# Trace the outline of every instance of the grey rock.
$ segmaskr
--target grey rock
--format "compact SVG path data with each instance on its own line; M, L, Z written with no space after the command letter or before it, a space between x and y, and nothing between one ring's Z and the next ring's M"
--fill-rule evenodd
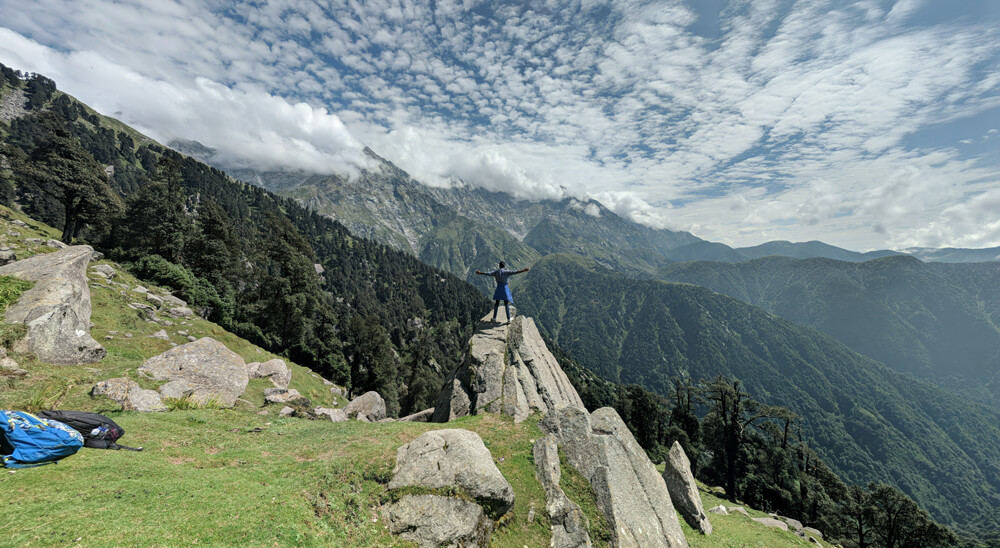
M540 425L543 431L555 435L570 464L588 480L595 495L598 508L608 520L618 546L667 547L671 548L688 546L663 479L616 412L610 408L597 409L592 415L581 407L558 407L548 413Z
M589 524L579 506L569 499L559 485L561 473L557 442L553 435L549 434L535 441L533 449L536 477L542 485L546 496L546 509L550 518L552 535L550 545L554 548L572 548L593 546L587 530ZM533 520L529 516L529 522Z
M4 250L0 250L0 266L8 264L17 261L16 253L8 249Z
M350 418L355 418L362 420L359 415L363 415L367 421L374 422L382 419L386 417L386 407L384 399L375 391L369 391L351 401L344 409L346 415Z
M161 330L148 337L153 338L155 338L165 340L169 340L169 336L165 330Z
M673 503L690 526L706 535L711 534L712 526L705 513L700 495L691 469L689 460L680 444L676 440L670 449L662 476L665 482Z
M57 248L58 249L65 249L69 247L67 244L61 241L53 239L50 239L45 242L48 246ZM89 263L89 256L88 261Z
M400 418L399 421L406 422L429 422L432 416L433 416L434 408L429 408L422 411Z
M90 334L91 303L86 271L93 250L88 246L74 246L53 253L43 254L5 265L0 267L0 275L8 275L35 282L34 286L23 293L17 302L7 308L5 322L25 324L28 334L14 345L14 350L24 353L33 353L43 362L65 365L92 363L104 358L107 352Z
M302 397L300 393L295 389L279 388L270 388L264 390L265 399L266 403L275 404L284 404L298 399Z
M395 489L411 486L434 488L458 487L478 502L492 519L500 519L514 504L514 490L497 468L490 453L478 435L470 431L458 429L445 429L427 432L397 450L396 467L388 488Z
M804 528L803 524L799 521L792 518L781 516L777 516L777 518L785 522L788 526L790 530L797 531L802 531Z
M517 316L508 325L491 322L489 315L481 320L480 327L470 340L468 353L462 363L448 375L435 405L434 422L446 422L468 414L499 413L512 417L520 423L533 412L545 413L559 405L583 406L582 401L542 339L532 318Z
M232 407L245 390L249 380L244 360L221 343L210 338L206 337L197 341L178 346L145 361L139 368L139 372L158 380L172 381L159 389L164 396L168 390L174 398L178 390L183 390L183 396L191 396L197 403L205 404L213 400L223 407Z
M331 385L330 390L331 394L342 397L346 397L346 390L343 388L335 385ZM333 384L327 381L323 384Z
M744 507L740 506L736 506L734 507L729 507L728 510L731 513L739 513L747 517L750 517L749 513L748 513Z
M760 517L758 518L752 518L752 520L766 526L780 529L788 532L788 526L785 522L778 519L767 517Z
M190 317L194 315L194 313L191 308L185 307L176 307L168 309L167 313L171 316L176 318L185 317Z
M495 523L487 516L479 505L459 498L434 495L408 495L388 507L384 512L390 533L416 543L420 548L455 547L488 547Z
M143 286L136 286L136 287L132 289L132 291L138 293L142 294L146 294L150 291L149 290Z
M151 293L146 296L147 303L148 302L153 306L157 308L162 307L164 303L162 297Z
M187 307L187 303L183 300L172 295L163 295L162 298L166 306L175 307Z
M193 342L197 341L197 337L190 335L189 334L186 338L189 342Z
M294 413L295 410L292 407L286 406L279 411L279 416L285 417L290 416Z
M0 376L19 377L24 377L28 375L28 372L20 367L18 363L13 359L5 355L0 360Z
M811 527L802 527L804 532L821 539L823 538L823 533L816 529Z
M23 221L16 219L10 221L11 224L20 227L26 227L27 225Z
M29 245L46 245L46 241L42 239L38 238L26 238L23 242Z
M318 407L313 411L318 415L328 417L331 422L344 422L348 420L346 413L341 409L337 409Z
M292 373L284 360L278 359L273 359L263 363L255 362L247 365L249 378L269 378L276 388L287 388L290 382Z
M726 507L722 505L718 505L708 510L709 513L717 514L722 515L729 515L729 513L726 508Z
M130 379L122 377L110 379L97 383L90 392L92 396L105 396L115 401L121 405L123 410L129 411L148 412L164 411L168 410L161 400L160 394L153 390L146 390Z
M101 252L95 251L92 255L90 260L93 261L99 261L104 259L105 255Z

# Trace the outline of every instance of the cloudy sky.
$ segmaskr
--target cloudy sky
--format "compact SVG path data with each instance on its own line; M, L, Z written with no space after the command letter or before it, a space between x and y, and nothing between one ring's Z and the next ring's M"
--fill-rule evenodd
M218 0L0 0L0 63L45 74L70 94L162 141L186 137L214 147L232 164L345 173L365 164L360 150L367 145L429 185L444 185L455 179L532 198L590 197L642 223L691 231L704 238L742 247L774 239L798 241L817 239L852 249L1000 245L1000 2L993 0L843 0L469 1L460 2L261 0L235 3Z

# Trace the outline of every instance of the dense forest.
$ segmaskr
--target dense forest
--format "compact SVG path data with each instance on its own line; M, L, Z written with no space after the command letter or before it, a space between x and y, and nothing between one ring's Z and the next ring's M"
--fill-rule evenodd
M432 406L442 376L459 361L476 321L489 305L475 288L402 252L352 235L340 224L303 208L294 201L233 180L224 173L159 145L126 127L102 117L56 89L54 82L39 75L24 75L2 67L3 86L24 92L29 112L0 127L5 170L0 177L0 197L5 205L17 205L31 216L62 229L64 241L91 244L147 280L170 287L206 317L229 330L347 386L353 394L376 389L386 398L391 414L405 414Z
M882 365L855 353L828 336L781 319L746 303L692 285L629 279L581 258L556 254L540 260L518 284L519 309L532 316L557 344L605 380L640 385L664 396L670 396L676 377L687 383L723 376L740 381L745 390L765 404L786 406L802 417L802 437L842 479L856 485L876 480L896 487L926 508L935 519L973 533L998 502L1000 478L1000 413L894 372Z
M823 331L860 353L884 363L894 369L995 406L1000 404L1000 262L951 264L925 263L908 256L896 256L856 263L824 259L794 259L783 257L769 257L741 263L695 262L670 265L660 270L660 279L697 284L760 307L789 320Z

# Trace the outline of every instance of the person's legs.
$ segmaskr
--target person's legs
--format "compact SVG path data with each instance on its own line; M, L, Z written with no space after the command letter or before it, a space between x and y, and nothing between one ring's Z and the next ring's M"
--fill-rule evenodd
M496 300L495 303L492 320L494 322L496 322L498 309L500 302L499 300Z
M507 320L509 323L510 319L510 312L509 301L504 299L504 303Z

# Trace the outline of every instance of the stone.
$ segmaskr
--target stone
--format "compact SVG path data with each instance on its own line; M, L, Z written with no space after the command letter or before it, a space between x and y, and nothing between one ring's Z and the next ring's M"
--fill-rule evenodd
M105 396L119 403L124 411L152 412L169 410L161 400L160 394L153 390L146 390L130 379L123 377L98 382L89 393L93 396Z
M736 506L734 507L729 507L728 510L731 513L739 513L747 517L750 517L749 513L748 513L744 507L740 506Z
M24 324L27 328L27 336L14 344L14 350L21 353L34 353L40 361L63 365L73 365L97 362L106 357L106 351L90 334L91 303L86 271L93 249L88 246L73 246L56 252L38 255L0 267L0 275L8 275L35 282L34 286L23 293L18 301L9 306L5 314L5 322Z
M298 399L302 397L300 393L295 389L281 388L269 388L264 390L265 402L271 404L284 404Z
M433 416L434 408L429 408L422 411L400 418L399 421L406 422L429 422L432 416Z
M545 413L557 406L583 406L583 402L545 344L532 318L518 316L507 324L499 324L491 321L489 315L480 321L480 327L469 341L469 349L462 363L449 374L437 399L433 422L446 422L462 416L487 412L512 416L517 423L523 421L533 412Z
M26 227L27 225L23 221L16 219L10 221L11 224L20 227Z
M19 377L24 377L28 375L28 372L20 367L16 361L8 356L4 355L0 360L0 376Z
M193 342L197 341L197 337L190 335L189 334L186 338L189 342Z
M778 519L767 517L759 517L757 518L751 518L756 522L766 526L780 529L784 531L788 531L788 526L785 522Z
M823 533L816 529L811 527L803 527L803 531L808 534L821 539L824 538Z
M797 531L802 531L804 528L803 524L799 521L792 518L781 516L775 516L779 519L785 522L788 526L790 530Z
M593 546L587 530L590 525L579 506L568 498L559 485L561 473L557 442L552 433L536 440L533 449L533 456L535 464L535 475L543 487L546 497L546 509L550 518L552 535L550 545L554 548L572 548ZM530 516L528 522L533 521Z
M375 391L369 391L351 401L344 409L346 415L350 418L356 418L361 421L359 415L363 415L367 421L377 421L386 417L386 407L384 399Z
M58 240L50 239L45 242L48 246L57 248L58 249L65 249L69 247L68 244ZM89 263L89 257L88 260Z
M709 509L708 512L710 513L722 515L730 515L725 506L721 505L718 505L714 507Z
M500 519L514 504L514 490L497 468L490 453L478 435L471 431L459 429L445 429L427 432L397 450L396 466L388 488L393 489L412 486L439 489L453 487L459 488L478 502L492 519Z
M146 297L147 302L153 306L157 308L161 308L164 303L162 297L151 293L149 293Z
M183 300L172 295L163 295L162 298L166 306L175 307L187 307L187 303Z
M290 382L292 373L284 360L276 358L263 363L257 362L253 362L247 366L250 378L269 378L274 386L278 388L287 388Z
M598 508L608 521L614 533L616 546L674 548L688 546L664 480L613 408L601 408L590 414L583 407L567 406L550 410L540 424L542 430L555 436L569 463L588 480L595 495Z
M696 482L692 472L689 459L680 444L676 440L670 449L662 476L665 482L673 503L690 526L704 534L709 535L712 531L712 526L705 513Z
M176 307L168 309L167 313L172 316L176 318L186 317L190 317L194 315L193 310L187 307Z
M284 417L291 416L294 412L295 411L292 407L286 406L280 410L279 415L280 416Z
M329 388L332 395L343 397L346 397L346 391L344 388L334 385ZM323 384L333 384L327 381Z
M488 547L495 523L487 516L479 505L459 498L434 495L408 495L386 508L384 515L390 532L406 540L414 542L421 548L436 548L440 546L461 547Z
M0 266L6 265L11 263L17 261L16 253L8 249L4 250L0 250Z
M139 368L140 373L158 380L171 381L160 388L160 392L165 395L169 392L175 398L178 391L182 392L182 397L189 396L202 405L214 400L222 407L232 407L245 390L249 380L244 360L221 343L208 337L176 347L145 361Z
M165 340L169 340L169 336L165 330L161 330L148 337L153 338L155 338Z
M348 420L346 413L341 409L317 407L314 411L318 416L327 416L331 422L344 422Z
M150 291L149 290L143 286L138 286L134 287L136 288L132 288L132 291L138 293L142 294L146 294Z
M101 252L96 251L92 254L91 261L99 261L104 259L105 255Z

